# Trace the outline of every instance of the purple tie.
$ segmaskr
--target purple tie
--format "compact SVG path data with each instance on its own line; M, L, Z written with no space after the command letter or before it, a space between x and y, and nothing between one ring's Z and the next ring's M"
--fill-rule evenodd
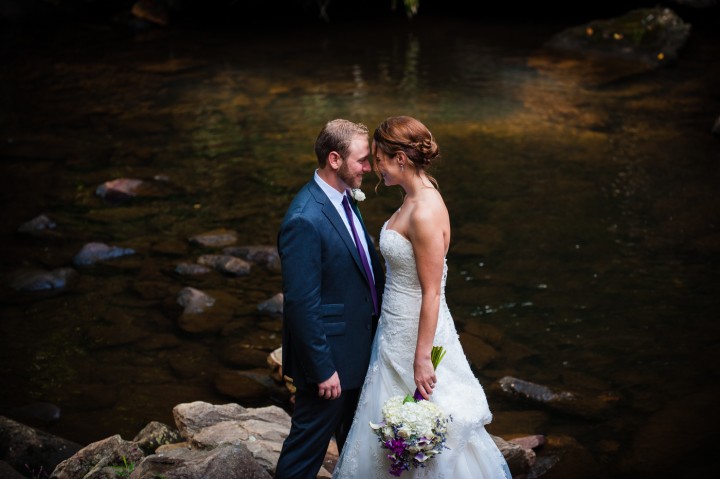
M343 195L342 204L349 222L356 246L362 262L368 282L373 302L374 312L377 316L378 312L378 304L377 293L374 282L369 263L363 247L355 227L354 222L353 215L349 204L347 195Z

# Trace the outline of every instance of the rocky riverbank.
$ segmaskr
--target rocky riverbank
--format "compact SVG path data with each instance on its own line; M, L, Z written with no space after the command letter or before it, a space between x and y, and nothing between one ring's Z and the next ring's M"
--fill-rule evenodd
M199 401L177 405L173 410L174 427L152 421L131 440L125 440L118 434L82 447L0 416L0 429L3 439L3 457L0 463L0 471L5 479L47 477L54 479L145 479L162 477L168 479L272 479L282 444L290 429L290 415L279 407L246 408L234 403L215 405ZM536 459L532 448L541 446L545 441L540 435L507 441L498 437L492 437L506 458L515 477L525 477ZM317 478L330 478L337 460L337 447L331 442ZM59 462L51 469L53 461Z

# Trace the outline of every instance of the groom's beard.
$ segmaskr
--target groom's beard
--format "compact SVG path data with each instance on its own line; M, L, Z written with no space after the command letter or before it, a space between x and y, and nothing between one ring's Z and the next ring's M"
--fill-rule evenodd
M357 189L361 187L362 181L362 174L358 176L354 175L351 173L346 161L344 161L341 165L338 171L338 176L348 187L352 189Z

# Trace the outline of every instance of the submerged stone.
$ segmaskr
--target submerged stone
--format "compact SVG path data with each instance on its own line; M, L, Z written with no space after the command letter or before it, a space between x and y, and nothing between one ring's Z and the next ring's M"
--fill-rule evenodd
M223 228L218 229L192 236L188 239L191 243L207 247L222 247L231 245L237 242L237 232Z
M77 271L71 268L60 268L51 271L36 269L21 270L11 276L10 286L17 291L45 291L62 289L67 287L69 282L78 276Z
M93 242L85 245L76 255L73 260L73 263L77 266L89 266L98 262L134 254L135 252L133 249L114 246L109 246L103 243Z
M56 223L44 214L38 216L27 222L22 224L17 230L24 233L41 231L56 228Z

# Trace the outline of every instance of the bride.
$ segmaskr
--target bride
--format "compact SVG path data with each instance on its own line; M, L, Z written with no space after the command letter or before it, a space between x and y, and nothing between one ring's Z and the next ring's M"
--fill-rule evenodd
M434 180L426 171L440 152L432 135L422 123L410 116L387 118L374 132L372 148L376 170L386 185L399 185L405 193L402 205L382 227L379 244L387 266L387 280L378 328L373 344L370 364L351 429L333 476L335 478L388 478L390 462L368 423L380 421L382 405L390 396L411 394L416 388L424 398L433 401L452 417L447 434L447 450L429 460L425 468L411 469L404 476L413 478L488 479L511 478L506 462L484 426L492 417L483 389L471 371L445 300L447 268L445 258L450 242L450 224L448 212ZM444 347L447 353L435 372L431 361L431 350L434 345Z

